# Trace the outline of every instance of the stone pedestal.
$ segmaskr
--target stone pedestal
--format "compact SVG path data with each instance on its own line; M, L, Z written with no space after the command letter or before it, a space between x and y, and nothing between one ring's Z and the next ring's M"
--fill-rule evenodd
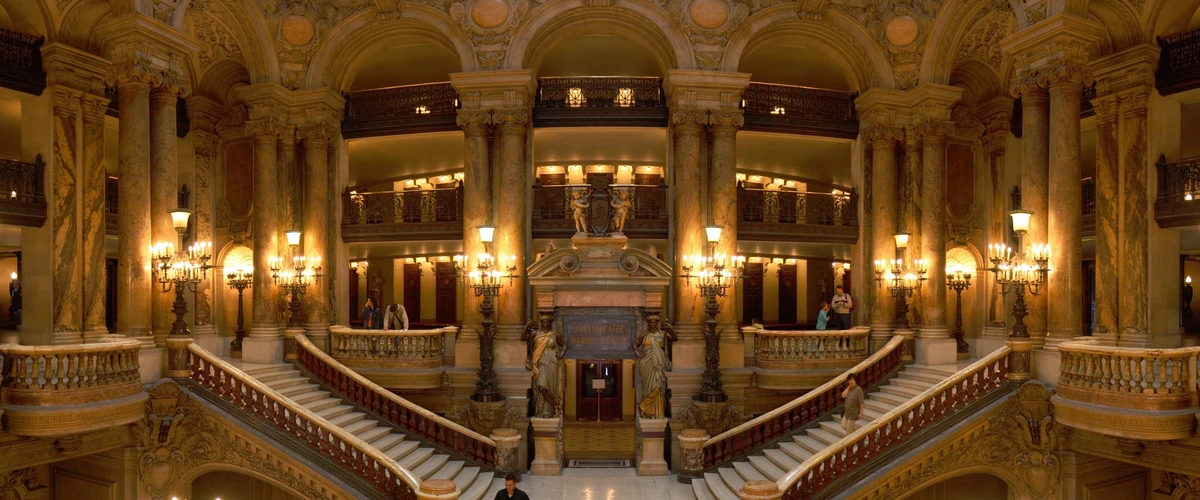
M242 359L246 362L259 363L278 363L283 359L284 353L283 338L278 335L278 327L268 327L264 329L251 328L250 334L243 339Z
M901 361L906 362L910 362L914 361L914 349L915 351L914 340L917 331L910 329L897 329L892 332L894 336L902 336L906 339L903 346L901 348ZM951 338L951 354L954 350L954 344Z
M957 354L956 343L955 339L939 338L917 338L915 341L915 361L920 364L930 365L951 364L956 363L959 358ZM964 353L964 358L969 357L969 353Z
M681 452L680 469L677 477L680 482L687 484L693 479L701 477L703 473L703 458L702 449L703 445L711 436L703 429L691 428L682 430L678 437Z
M1029 339L1010 339L1004 343L1013 350L1010 353L1008 380L1022 382L1032 379L1030 353L1033 348L1033 342Z
M484 402L472 401L462 411L460 415L464 425L470 429L482 435L489 435L499 429L511 427L514 423L514 419L520 416L520 411L510 407L506 401Z
M534 440L535 456L530 471L531 475L554 476L561 475L562 463L562 458L559 452L561 439L562 422L560 418L539 418L535 417L530 419L534 430Z
M637 474L643 476L651 476L655 475L664 476L669 474L669 466L664 459L664 440L668 419L639 419L638 424L639 428L640 446L637 463Z
M193 339L188 337L178 338L169 335L165 340L167 351L167 376L173 378L190 378L190 368L188 365L188 346L193 343Z
M517 472L520 472L521 468L519 459L520 435L516 429L506 428L498 428L493 430L489 437L495 442L496 448L496 468L499 475Z
M417 495L417 500L457 500L460 494L459 490L453 481L448 479L429 479L421 482Z
M297 354L298 344L296 340L296 336L305 334L306 330L302 327L289 327L284 330L283 347L283 351L284 359L291 360L297 359Z
M775 481L765 480L752 480L746 482L743 486L737 493L740 500L777 500L782 498L782 492L779 490L778 485Z
M679 419L684 421L688 427L704 429L710 435L715 436L733 427L737 416L729 401L713 403L702 402L693 400L679 415Z

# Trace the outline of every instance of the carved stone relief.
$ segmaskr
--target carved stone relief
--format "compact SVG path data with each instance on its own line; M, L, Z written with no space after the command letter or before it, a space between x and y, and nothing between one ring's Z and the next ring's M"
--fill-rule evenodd
M463 0L448 6L450 17L458 22L463 30L471 36L477 58L481 69L490 70L500 69L511 41L512 34L532 8L528 0Z
M945 0L888 0L867 3L861 6L845 3L830 3L829 8L843 13L855 19L868 30L887 51L899 89L907 90L918 85L918 69L927 37L932 28L938 12Z
M32 497L31 493L40 490L46 489L46 486L41 484L34 467L19 469L0 474L0 500L19 500Z
M217 20L216 13L210 12L211 7L204 7L199 9L190 9L186 18L191 22L193 35L199 43L196 56L201 68L205 68L214 62L224 59L231 59L246 63L240 46L229 28Z
M987 8L990 12L972 26L968 32L963 36L959 44L956 60L975 60L998 70L1001 66L1004 57L999 43L1010 35L1011 29L1010 14L1001 6L997 6L995 2L991 2Z
M718 68L730 36L750 14L750 7L744 3L727 0L670 0L666 5L668 11L688 35L694 49L697 65L700 69L713 70Z

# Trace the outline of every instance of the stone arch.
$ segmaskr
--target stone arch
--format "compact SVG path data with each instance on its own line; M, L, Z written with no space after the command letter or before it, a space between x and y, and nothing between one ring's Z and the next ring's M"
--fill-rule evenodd
M230 59L223 59L210 64L195 82L192 94L212 98L227 105L232 103L227 97L231 88L240 83L250 83L250 74L241 62Z
M304 492L299 491L271 476L249 468L237 465L217 462L213 462L204 464L188 470L181 475L178 484L185 487L190 486L196 479L205 474L212 472L233 472L257 479L270 484L286 491L297 498L304 498Z
M944 7L932 29L919 72L920 82L947 83L951 77L952 68L958 60L967 57L987 59L989 64L993 64L998 76L1003 75L1002 67L1008 63L1007 59L999 55L999 40L989 40L972 47L963 47L964 38L971 37L991 38L1002 33L1001 39L1011 34L1020 27L1020 17L1013 14L1013 7L1004 0L955 0ZM967 18L972 22L962 22Z
M1144 17L1143 32L1147 34L1148 39L1155 37L1173 34L1187 29L1190 21L1200 7L1200 0L1148 0L1143 9Z
M313 57L305 83L306 89L327 86L341 91L346 90L357 74L356 69L367 59L388 47L390 43L405 37L414 37L444 48L458 58L462 71L473 71L477 69L473 46L461 29L450 24L444 15L410 4L399 19L380 20L375 14L365 11L344 22L329 36L328 41Z
M1089 17L1104 27L1107 36L1099 41L1099 55L1114 53L1142 42L1143 38L1137 12L1125 2L1117 0L1093 0L1088 10Z
M0 0L0 6L12 21L14 30L24 33L38 35L46 37L47 41L53 41L55 34L53 28L53 17L49 11L49 7L46 2L31 2L27 0Z
M82 0L75 3L64 13L58 32L59 41L94 54L105 55L103 41L98 39L94 36L96 27L102 22L114 14L112 6L107 0Z
M865 31L845 15L834 11L828 11L822 21L798 20L792 5L782 5L764 10L750 17L734 35L730 37L720 69L729 72L737 72L743 56L760 44L767 43L772 37L784 34L802 36L822 45L839 60L845 70L852 89L862 91L872 88L895 88L896 84L893 71L886 55Z
M948 79L948 84L961 86L965 89L963 101L971 105L975 105L984 102L993 97L1008 95L1007 88L1002 82L998 69L976 60L961 60L953 66Z
M668 69L695 69L692 47L687 37L661 8L641 0L632 0L615 7L604 9L579 7L576 0L553 0L538 8L531 17L514 33L503 64L504 69L538 69L543 57L562 41L583 34L605 34L621 36L642 44L655 54L664 75Z
M1020 478L1005 468L988 465L981 466L969 466L957 469L953 469L933 477L912 487L909 491L916 492L938 483L958 477L971 474L986 474L1003 480L1009 488L1009 498L1034 498Z
M244 66L250 75L251 83L277 82L279 77L279 63L275 50L275 45L262 12L257 6L257 2L223 2L211 1L202 5L204 10L226 22L223 27L228 28L237 39L244 61ZM185 14L187 18L201 14L199 6L191 6Z

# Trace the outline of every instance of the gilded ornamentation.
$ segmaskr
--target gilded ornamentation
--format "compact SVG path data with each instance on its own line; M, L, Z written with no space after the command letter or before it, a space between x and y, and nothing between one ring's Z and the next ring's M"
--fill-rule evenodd
M531 7L528 0L463 0L449 5L449 16L460 24L461 28L471 36L480 68L486 70L495 70L501 67L511 40L511 34L528 13Z
M213 14L202 9L198 12L192 8L187 18L191 20L194 37L200 42L196 56L201 68L205 68L212 63L224 59L230 59L239 61L245 64L244 56L236 38L232 34L229 28L216 19Z
M1027 3L1025 6L1025 12L1028 25L1032 25L1040 22L1046 19L1049 0L1035 0L1031 3Z
M1161 486L1156 492L1170 496L1170 498L1195 498L1200 497L1200 476L1187 475L1173 472L1163 472L1161 475Z
M164 24L171 25L177 6L173 0L154 0L152 6L153 17Z
M679 413L677 419L684 423L685 428L692 428L703 429L711 436L716 436L733 427L734 422L742 418L729 403L706 403L698 401L693 401Z
M978 61L994 68L1000 68L1003 61L1003 53L1000 47L1000 42L1010 34L1010 17L1007 11L995 9L977 22L971 28L962 38L960 42L956 59L961 60L965 59Z
M31 492L44 489L46 485L41 485L35 468L30 467L10 471L0 475L0 499L26 499Z
M729 0L670 0L666 6L671 15L687 33L693 46L698 68L706 70L716 70L719 66L730 36L745 20L750 14L750 8L746 4Z
M371 0L345 0L336 2L329 0L268 0L261 3L265 14L272 29L280 63L281 83L288 88L296 89L301 87L309 66L318 46L324 41L324 35L344 20L357 13L373 7Z
M106 76L106 84L111 86L132 83L137 83L156 86L162 82L162 72L156 69L152 65L150 56L152 48L151 44L147 42L126 42L116 44L112 50L111 65L109 72Z
M925 41L944 0L883 0L885 1L867 2L862 6L830 2L829 7L853 18L870 32L881 45L887 49L898 88L906 90L915 87L918 83L918 70Z
M483 403L475 402L469 404L460 412L460 417L466 427L482 435L490 435L495 429L516 427L516 423L520 421L522 414L520 409L513 407L509 407L505 401L487 402Z
M973 107L961 104L956 104L951 110L950 119L953 124L954 131L961 135L966 135L974 137L983 134L986 128L982 121L980 120L976 111Z

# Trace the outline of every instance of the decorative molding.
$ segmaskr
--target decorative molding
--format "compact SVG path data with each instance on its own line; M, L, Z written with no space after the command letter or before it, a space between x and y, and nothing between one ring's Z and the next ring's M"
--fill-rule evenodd
M717 70L725 54L725 50L730 37L741 25L751 13L751 9L744 3L727 0L669 0L666 5L669 15L673 18L687 35L692 44L698 68L704 70ZM771 2L770 5L783 2Z
M449 5L448 13L471 38L480 68L484 70L497 70L501 68L514 32L531 10L531 6L529 0L494 0L490 1L472 0L462 0Z
M883 0L881 1L865 2L862 6L846 3L830 3L829 8L843 13L854 19L865 28L886 51L899 89L906 90L916 87L919 82L919 65L927 39L945 0Z
M187 17L192 23L192 34L200 43L196 56L200 68L206 68L213 63L225 59L237 60L245 66L246 60L237 39L226 25L219 21L215 12L207 6L212 4L206 3L199 9L192 9L189 13L196 12Z

